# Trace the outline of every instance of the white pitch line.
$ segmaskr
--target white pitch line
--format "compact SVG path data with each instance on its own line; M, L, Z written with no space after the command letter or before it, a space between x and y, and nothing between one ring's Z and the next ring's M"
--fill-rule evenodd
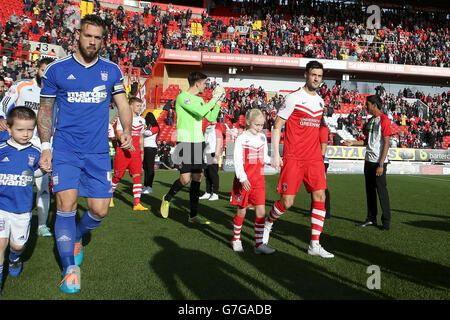
M450 182L450 179L445 179L435 178L424 176L418 176L412 175L408 175L409 177L418 178L433 180L439 181Z

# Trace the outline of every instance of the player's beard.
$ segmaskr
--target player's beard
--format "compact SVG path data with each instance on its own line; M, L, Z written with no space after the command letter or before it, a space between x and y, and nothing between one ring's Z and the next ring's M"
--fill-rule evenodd
M310 91L315 91L319 88L320 84L316 86L315 87L313 83L308 83L307 81L306 85Z
M100 48L97 49L97 50L89 52L78 42L79 51L81 55L86 62L90 62L97 58L97 56L100 50ZM88 48L90 48L89 46Z
M37 83L39 87L41 87L42 79L42 78L39 74L38 72L35 77L36 79L36 83Z

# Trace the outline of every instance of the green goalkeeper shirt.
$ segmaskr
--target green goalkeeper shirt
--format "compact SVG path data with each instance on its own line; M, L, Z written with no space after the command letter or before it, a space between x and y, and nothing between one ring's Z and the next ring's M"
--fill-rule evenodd
M177 131L177 142L186 142L195 143L204 141L204 137L202 129L202 118L205 117L208 121L212 122L216 120L220 109L220 105L214 105L212 100L206 104L203 99L204 98L185 92L181 92L176 99Z

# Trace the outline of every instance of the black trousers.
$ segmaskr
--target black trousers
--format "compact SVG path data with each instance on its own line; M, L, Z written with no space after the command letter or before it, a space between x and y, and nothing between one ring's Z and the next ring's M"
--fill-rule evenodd
M380 176L376 176L376 171L378 167L378 163L374 163L365 161L364 170L366 192L367 204L367 221L372 221L375 225L377 222L377 193L382 211L381 221L384 227L390 228L390 221L391 217L390 210L390 203L389 196L387 188L386 173L387 169L387 164L383 164L383 174Z
M206 185L206 192L211 194L212 193L218 194L219 186L219 185L218 164L208 164L204 170L205 179Z
M157 148L148 147L144 147L144 159L143 163L144 175L144 187L152 187L152 184L154 179L155 171L154 172L155 157L157 152Z

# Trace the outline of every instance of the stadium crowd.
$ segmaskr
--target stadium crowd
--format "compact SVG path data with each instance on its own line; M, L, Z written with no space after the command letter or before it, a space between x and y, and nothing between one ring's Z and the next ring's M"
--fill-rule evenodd
M400 90L397 94L385 92L384 99L384 112L393 123L399 127L408 128L405 130L400 130L391 137L391 147L418 148L442 148L444 136L450 135L450 106L449 92L444 91L440 94L430 95L425 96L423 92L418 90L413 94L410 88L405 88L404 90ZM356 107L345 116L341 115L338 119L338 129L346 128L355 138L360 139L364 137L364 127L367 111L362 102L353 99L349 101L357 102ZM350 96L354 97L357 92L352 91Z
M232 53L305 57L312 58L362 61L447 67L449 63L448 52L449 48L448 19L445 13L414 12L414 22L411 13L406 9L396 9L382 13L382 29L368 29L363 19L366 15L360 4L349 4L342 2L323 2L307 0L291 1L285 6L280 6L278 1L257 1L234 3L227 1L225 5L229 9L224 14L240 13L239 15L225 21L224 17L204 12L200 23L207 26L207 33L203 35L195 35L189 24L183 23L183 14L169 13L169 21L174 20L178 26L177 30L163 33L162 44L163 48Z
M94 11L104 19L109 29L107 40L102 55L117 63L142 68L145 74L150 74L161 48L268 55L290 56L392 63L449 67L449 21L445 13L423 11L414 13L414 24L409 9L394 9L381 13L382 29L367 29L363 20L366 15L361 5L341 2L322 2L311 0L288 1L284 6L275 1L256 1L236 3L228 0L221 3L222 13L231 17L216 16L217 7L203 13L201 19L192 16L191 10L183 11L175 9L170 4L166 12L156 5L146 9L144 13L128 12L121 6L116 9L101 6L96 0ZM47 0L24 0L25 5L22 16L13 15L0 28L2 54L11 57L15 48L26 51L31 34L37 35L40 42L61 45L66 52L74 52L73 30L78 26L75 17L80 12L77 4L69 1ZM193 24L200 21L207 31L195 32ZM174 24L175 29L169 27Z
M444 14L436 13L419 12L413 25L407 9L394 9L381 14L383 28L376 31L367 28L360 22L363 13L361 5L329 2L325 3L308 0L300 0L295 2L290 1L281 6L276 1L257 1L237 3L226 1L215 5L199 19L193 17L191 10L179 11L170 4L165 12L155 5L141 13L128 13L120 6L116 9L101 6L96 0L94 11L104 19L109 30L102 55L120 65L141 68L144 74L150 74L161 48L295 56L335 59L353 59L362 61L398 63L448 67L448 20ZM68 54L75 51L73 33L78 23L73 19L79 12L79 6L69 1L47 0L24 0L23 16L12 15L8 21L0 25L0 45L2 57L0 73L7 87L17 80L33 77L38 56L27 59L24 53L30 50L30 34L40 35L39 42L60 45ZM393 122L408 127L408 133L399 132L394 140L400 146L417 146L437 147L442 146L442 137L449 134L448 92L432 97L421 92L412 95L431 107L424 116L422 109L412 107L398 95L386 94L386 112ZM276 95L268 100L264 89L251 87L243 90L231 90L217 120L222 123L226 114L239 127L239 118L251 107L259 107L266 117L265 128L270 129L282 101L282 95ZM340 110L342 103L360 104L341 123L356 137L361 137L364 120L367 114L363 100L357 90L349 90L337 84L330 88L322 85L321 94L327 105L326 111L327 117ZM208 31L204 36L194 35L191 26L194 21L201 21ZM220 7L230 18L225 21L214 13ZM406 87L401 97L413 97ZM259 30L253 27L259 19L261 23ZM249 32L245 35L238 33L248 27ZM168 122L173 124L174 117L169 115ZM170 29L170 25L176 25L176 30Z

